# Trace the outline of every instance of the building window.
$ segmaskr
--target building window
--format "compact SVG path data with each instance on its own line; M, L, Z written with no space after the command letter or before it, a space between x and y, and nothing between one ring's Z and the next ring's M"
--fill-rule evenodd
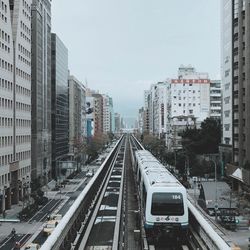
M230 84L231 83L226 83L224 87L226 89L224 90L229 90Z
M230 97L225 97L224 99L224 103L227 104L229 103L230 99Z
M230 124L224 124L224 127L225 131L229 131L230 127Z

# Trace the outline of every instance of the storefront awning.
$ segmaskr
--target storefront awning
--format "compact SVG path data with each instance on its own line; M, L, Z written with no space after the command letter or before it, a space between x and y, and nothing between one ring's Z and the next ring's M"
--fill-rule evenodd
M229 176L240 181L243 182L242 175L242 170L239 168L238 168L233 172L234 173Z

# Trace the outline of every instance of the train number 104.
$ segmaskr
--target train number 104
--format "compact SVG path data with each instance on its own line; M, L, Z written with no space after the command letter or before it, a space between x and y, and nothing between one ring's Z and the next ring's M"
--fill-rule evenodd
M172 195L172 199L177 200L181 200L181 195Z

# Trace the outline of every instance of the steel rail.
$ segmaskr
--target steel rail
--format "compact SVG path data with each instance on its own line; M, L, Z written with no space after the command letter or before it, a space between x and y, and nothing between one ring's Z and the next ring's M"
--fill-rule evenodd
M91 217L89 222L85 233L82 240L81 241L79 247L76 248L79 249L85 249L87 245L88 240L91 234L92 229L94 225L98 213L105 194L107 190L106 190L111 176L112 174L112 170L114 167L116 163L117 158L120 152L121 146L122 145L120 145L113 159L108 176L106 177L105 182L98 200L95 206L95 209Z

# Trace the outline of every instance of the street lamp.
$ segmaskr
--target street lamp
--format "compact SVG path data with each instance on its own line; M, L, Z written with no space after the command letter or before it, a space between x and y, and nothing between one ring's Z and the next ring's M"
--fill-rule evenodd
M207 160L213 162L214 166L215 178L215 207L214 205L215 211L215 219L217 222L217 214L218 206L217 191L217 166L216 161L208 156L204 158Z

